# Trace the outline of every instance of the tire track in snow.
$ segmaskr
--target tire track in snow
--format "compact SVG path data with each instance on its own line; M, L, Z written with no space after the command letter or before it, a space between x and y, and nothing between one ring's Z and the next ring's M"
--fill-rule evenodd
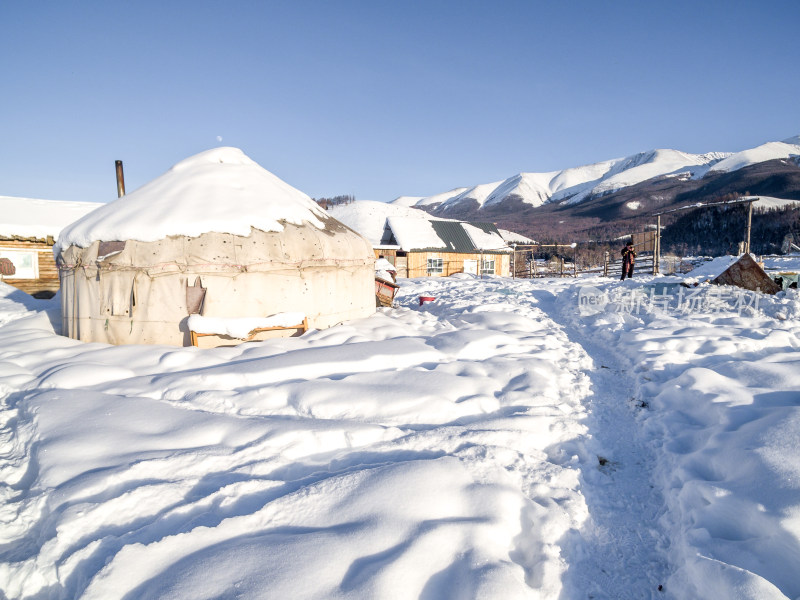
M574 314L578 307L573 287L564 289L559 296L544 290L534 292L543 311L563 327L570 340L580 345L594 362L594 369L586 373L591 381L592 394L587 400L589 404L587 450L597 457L597 462L583 468L581 489L591 515L583 529L565 544L564 551L569 567L564 577L563 599L626 599L669 598L668 590L661 588L669 575L666 551L668 542L658 521L664 509L664 498L650 480L656 460L653 449L640 432L636 416L638 411L645 410L635 399L634 382L627 373L627 365L615 355L614 349L598 344L584 333Z

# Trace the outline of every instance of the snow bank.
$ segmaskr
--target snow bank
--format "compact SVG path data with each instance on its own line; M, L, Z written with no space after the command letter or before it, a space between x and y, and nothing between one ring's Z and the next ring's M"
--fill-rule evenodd
M796 253L783 256L766 256L762 257L762 261L764 262L765 270L772 272L800 272L800 254Z
M705 285L692 292L697 296L689 309L678 311L674 304L633 304L624 298L639 292L649 294L652 277L630 283L598 283L594 289L610 299L605 309L591 314L569 313L570 321L626 359L635 382L642 431L659 454L653 477L666 499L666 509L660 521L670 538L669 556L674 572L664 587L676 598L749 598L754 600L796 598L800 596L800 577L796 567L800 562L800 458L796 452L800 439L800 297L795 289L759 298L759 306L735 304L733 297L742 290ZM720 294L727 291L731 296L727 301Z
M22 306L10 288L0 285L0 494L0 589L7 598L200 598L237 597L314 598L441 598L455 595L476 598L557 598L567 566L561 541L588 516L579 488L587 388L585 355L527 294L509 295L505 280L421 281L402 287L401 307L341 326L296 337L210 350L83 344L54 334L45 302ZM416 306L423 287L437 294L437 305Z
M247 236L253 227L265 231L283 231L283 222L299 225L307 223L324 229L325 211L305 194L287 184L235 148L223 147L206 151L179 162L167 172L136 190L92 212L62 231L54 251L73 245L86 247L95 241L122 241L130 239L149 242L177 235L196 237L208 232L228 233Z
M55 335L59 302L36 301L0 283L0 591L7 598L213 598L224 597L361 598L536 598L623 597L791 599L800 597L800 294L794 289L742 303L737 289L703 284L687 290L673 278L639 276L623 282L599 278L528 281L463 277L406 280L396 307L325 331L214 350L84 344ZM588 293L605 300L588 307L579 303ZM418 306L420 295L435 296L437 302ZM679 293L691 294L691 302L675 305Z

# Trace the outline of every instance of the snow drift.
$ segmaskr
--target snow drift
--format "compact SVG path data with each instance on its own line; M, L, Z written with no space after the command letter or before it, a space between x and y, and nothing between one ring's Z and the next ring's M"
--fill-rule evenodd
M404 281L397 308L299 337L211 349L84 344L55 334L59 303L36 301L0 283L0 589L7 598L216 598L220 597L365 598L536 598L623 597L791 599L800 595L800 464L796 450L800 439L800 297L795 289L741 304L735 290L702 284L686 292L678 278L640 276L621 283L599 278L525 281L463 276ZM601 310L582 311L579 298L588 291L608 299ZM692 293L691 309L676 309L672 293ZM436 296L435 303L418 306L420 295Z

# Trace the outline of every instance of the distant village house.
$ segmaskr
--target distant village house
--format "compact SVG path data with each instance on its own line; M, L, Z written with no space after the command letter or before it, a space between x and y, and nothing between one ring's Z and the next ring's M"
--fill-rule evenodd
M455 220L435 219L420 210L391 204L369 201L357 201L350 204L333 208L331 212L335 217L368 239L372 244L376 257L382 255L396 267L398 277L404 278L449 276L458 273L466 273L479 276L486 275L509 276L513 243L506 238L513 233L500 231L493 223L469 223Z
M388 217L382 238L377 250L396 266L399 277L448 276L457 273L508 276L510 272L510 257L511 251L494 225L489 223L472 224L458 221L424 220L407 217Z
M51 297L59 290L59 277L53 254L53 247L60 231L69 224L99 207L100 203L57 201L16 197L0 196L0 280L36 297L43 298Z

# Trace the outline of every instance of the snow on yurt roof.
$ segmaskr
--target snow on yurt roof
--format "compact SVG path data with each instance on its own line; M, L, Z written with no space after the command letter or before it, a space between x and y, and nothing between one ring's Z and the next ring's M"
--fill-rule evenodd
M283 222L298 225L308 223L321 229L325 227L326 213L309 196L289 185L256 163L237 148L221 147L197 154L178 163L165 173L136 190L96 210L63 230L56 245L56 250L73 245L86 247L95 241L114 241L135 240L150 242L176 235L194 237L210 232L249 236L251 227L265 231L283 231Z
M100 203L51 200L4 196L0 196L0 237L15 237L45 239L49 236L56 238L63 229L78 219L104 205Z

